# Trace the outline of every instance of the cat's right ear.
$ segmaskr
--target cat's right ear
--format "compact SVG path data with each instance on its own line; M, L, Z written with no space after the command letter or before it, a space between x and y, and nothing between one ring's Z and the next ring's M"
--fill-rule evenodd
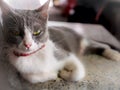
M3 16L6 15L8 15L8 13L13 13L15 11L13 9L2 0L0 0L0 8Z

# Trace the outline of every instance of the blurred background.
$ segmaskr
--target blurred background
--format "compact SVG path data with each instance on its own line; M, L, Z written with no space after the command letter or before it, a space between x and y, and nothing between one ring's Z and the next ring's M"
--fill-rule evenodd
M77 23L94 24L98 24L103 26L113 35L120 41L120 8L120 0L51 0L50 7L49 15L50 14L49 20L52 21L57 21L68 22ZM16 8L25 9L25 8L27 9L32 7L32 9L36 8L40 6L40 4L42 5L48 0L17 0L17 3L16 0L4 0L8 2L8 3L10 2Z
M73 22L94 24L98 24L102 25L113 35L120 41L120 24L119 26L120 22L120 0L53 0L51 5L50 14L50 20L58 21ZM42 0L41 1L41 3L45 3Z

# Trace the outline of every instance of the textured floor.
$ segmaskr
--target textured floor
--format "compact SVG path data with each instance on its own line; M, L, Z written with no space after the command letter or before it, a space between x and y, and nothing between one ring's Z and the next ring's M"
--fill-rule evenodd
M59 81L59 80L56 82L51 82L43 84L39 84L36 89L33 90L119 90L120 88L120 78L119 80L120 76L120 67L119 69L120 63L111 61L97 56L88 56L88 58L87 56L83 62L86 66L87 75L86 76L85 80L81 82L77 83L72 83L63 81ZM32 90L34 89L30 89L28 90ZM42 89L37 89L40 88Z
M0 66L0 90L119 90L120 88L120 62L116 62L111 60L108 60L99 56L93 55L91 55L84 58L83 62L86 67L86 73L87 71L86 78L81 82L67 82L59 79L56 81L52 81L44 83L40 83L40 84L33 85L25 81L21 78L20 77L15 71L6 61L2 60L1 59Z

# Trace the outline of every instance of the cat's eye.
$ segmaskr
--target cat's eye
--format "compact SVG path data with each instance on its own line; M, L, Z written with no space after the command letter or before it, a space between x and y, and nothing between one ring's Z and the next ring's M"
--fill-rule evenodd
M32 33L34 34L32 35L36 36L40 34L42 32L39 30Z
M16 36L19 36L20 34L20 32L18 31L13 31L12 34Z

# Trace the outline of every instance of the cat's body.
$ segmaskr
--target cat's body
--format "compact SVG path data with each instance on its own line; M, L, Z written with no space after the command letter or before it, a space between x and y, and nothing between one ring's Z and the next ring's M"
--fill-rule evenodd
M79 35L73 31L67 28L62 28L65 30L61 30L60 31L58 27L52 27L48 28L47 25L48 14L47 13L48 9L49 1L44 5L38 9L34 10L14 10L10 8L4 3L0 0L0 4L2 12L2 19L1 21L3 29L4 40L7 46L7 50L8 58L10 62L20 73L25 79L32 83L44 82L49 80L53 80L57 79L58 75L62 78L66 80L73 81L81 81L85 76L85 70L83 65L80 59L79 60L77 56L78 56L88 49L92 50L92 49L101 51L100 52L100 54L112 59L119 60L120 58L119 53L113 50L108 47L103 46L105 45L100 45L96 44L91 47L92 43L88 44L88 41L83 37Z
M53 38L55 31L53 30L52 29L48 31L47 22L48 17L47 13L49 4L49 0L47 3L40 8L35 10L14 10L8 7L5 3L1 4L2 16L2 21L4 22L1 22L3 26L4 39L7 46L7 51L6 51L10 62L20 73L25 79L32 83L44 82L49 80L53 80L57 79L58 75L62 78L66 80L75 81L79 81L83 79L85 75L85 71L83 66L82 64L76 56L72 53L71 54L72 50L74 53L78 49L74 50L75 47L70 47L69 42L68 44L64 38L64 37L60 39L59 37L58 39L54 37ZM62 44L61 42L62 39ZM79 42L78 45L79 47Z
M15 66L17 70L21 73L22 76L30 82L33 83L44 82L50 80L56 80L58 78L58 74L64 79L71 81L79 81L83 79L85 75L85 71L83 66L79 59L77 58L75 54L72 53L72 51L73 50L73 52L76 51L76 55L78 50L74 50L73 49L75 48L71 48L70 50L69 44L65 50L65 46L66 46L65 42L58 41L52 38L51 36L51 39L47 41L46 40L45 46L35 53L30 55L31 56L18 56L14 55L13 50L9 50L9 60L11 63L11 64ZM52 29L51 32L53 32Z

